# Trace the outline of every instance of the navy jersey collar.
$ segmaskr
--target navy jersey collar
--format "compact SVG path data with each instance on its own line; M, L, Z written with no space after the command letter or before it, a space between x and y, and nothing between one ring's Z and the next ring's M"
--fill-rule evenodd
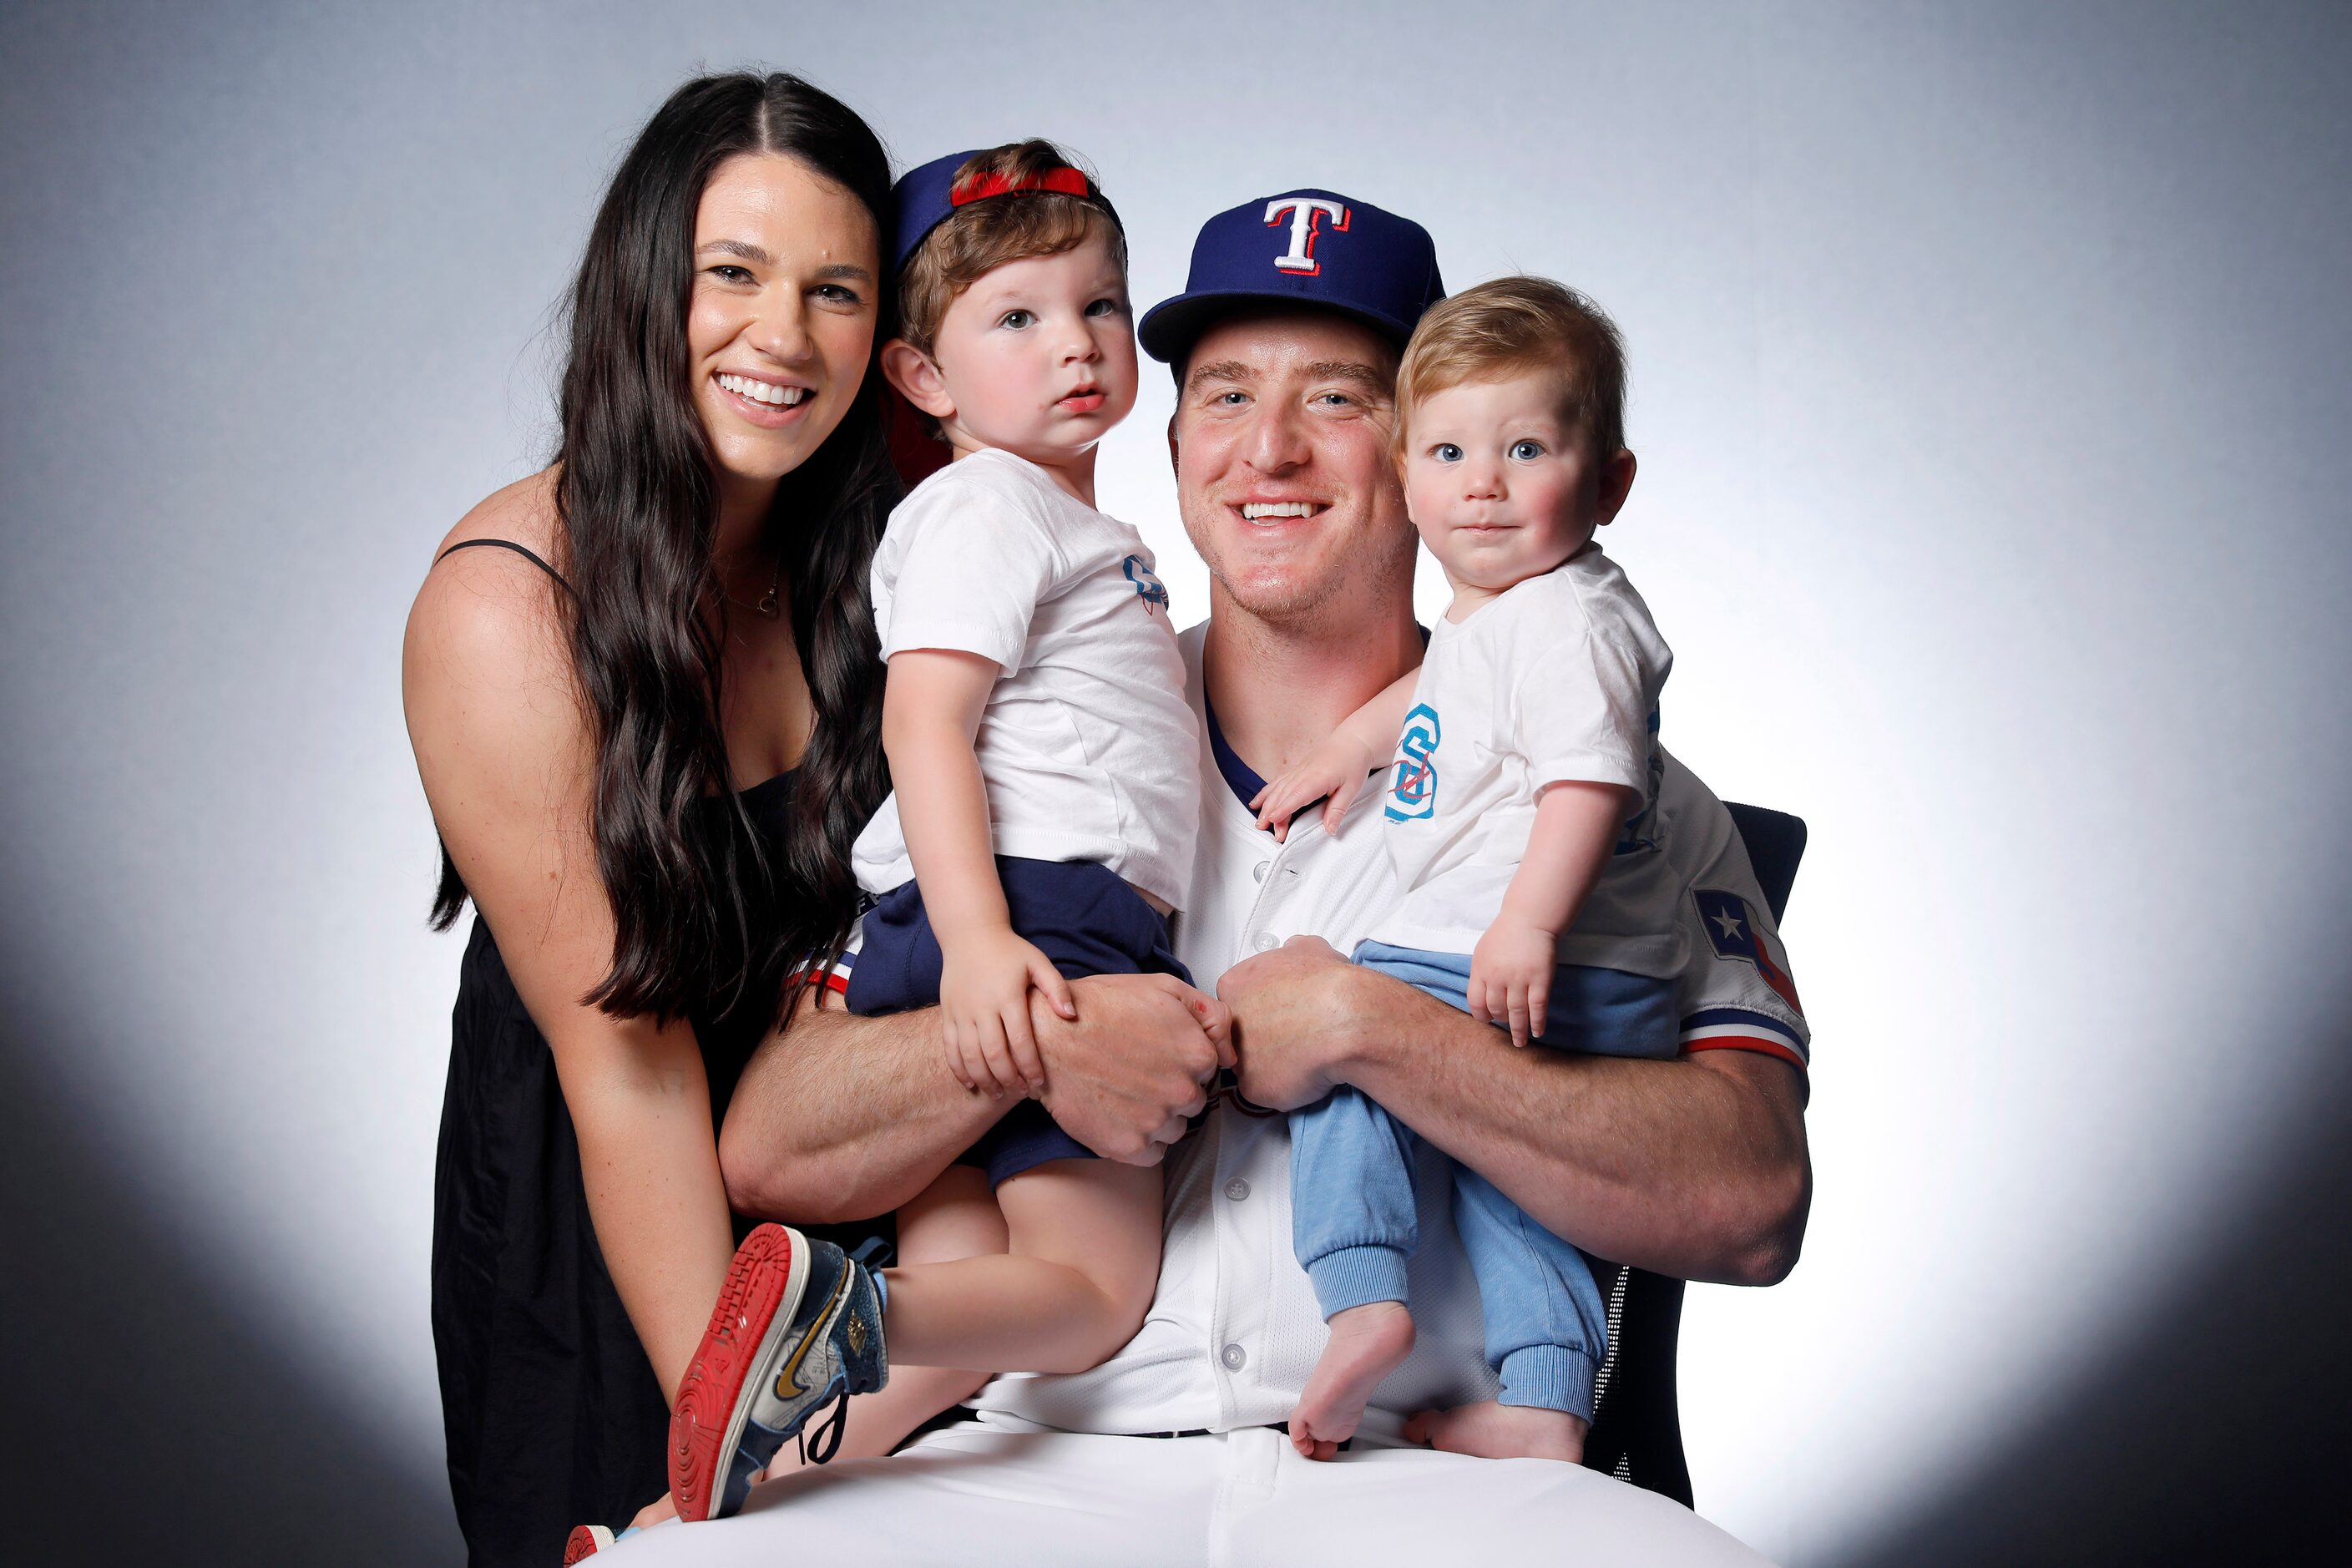
M1244 805L1248 806L1265 787L1265 781L1240 758L1228 743L1204 689L1202 705L1213 757L1226 784Z
M1202 710L1213 757L1227 786L1246 808L1265 789L1265 781L1237 755L1227 742L1208 696L1204 670L1202 681ZM1430 627L1416 625L1416 628L1425 648L1431 637Z

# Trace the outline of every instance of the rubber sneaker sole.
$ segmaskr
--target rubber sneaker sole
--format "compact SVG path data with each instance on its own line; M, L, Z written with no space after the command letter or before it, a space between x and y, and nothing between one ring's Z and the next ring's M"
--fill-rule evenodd
M669 1456L672 1495L681 1521L700 1521L723 1512L725 1483L736 1457L751 1402L741 1397L747 1380L789 1331L807 1283L810 1247L797 1230L765 1223L751 1233L736 1252L707 1331L678 1387L671 1421Z
M570 1568L614 1543L614 1537L610 1528L600 1525L581 1525L574 1528L570 1534L562 1561L564 1568Z

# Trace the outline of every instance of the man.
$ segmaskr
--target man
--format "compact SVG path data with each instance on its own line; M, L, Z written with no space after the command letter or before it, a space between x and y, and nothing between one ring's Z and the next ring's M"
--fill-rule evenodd
M1685 992L1686 1055L1665 1064L1511 1048L1507 1035L1339 957L1394 896L1368 790L1333 837L1308 813L1281 843L1256 829L1242 802L1421 656L1410 602L1414 541L1387 450L1390 392L1401 342L1441 289L1429 237L1415 225L1329 192L1303 191L1232 209L1202 227L1185 294L1146 315L1140 339L1180 379L1170 438L1186 528L1213 577L1211 619L1184 638L1192 697L1203 719L1207 790L1192 897L1177 927L1180 955L1234 1010L1240 1078L1170 1161L1163 1274L1145 1328L1111 1362L1077 1376L996 1379L975 1400L982 1419L933 1433L898 1456L802 1472L757 1490L745 1518L723 1529L651 1531L632 1548L705 1563L838 1542L882 1561L1171 1562L1555 1556L1569 1541L1597 1557L1751 1562L1738 1544L1671 1504L1573 1466L1495 1463L1437 1450L1471 1447L1460 1411L1491 1396L1475 1291L1445 1215L1444 1182L1430 1180L1412 1278L1421 1341L1377 1394L1351 1454L1328 1464L1302 1460L1274 1427L1296 1403L1324 1333L1288 1226L1285 1110L1350 1083L1496 1185L1545 1225L1594 1254L1684 1278L1769 1284L1793 1264L1810 1190L1801 1119L1804 1026L1762 984L1785 981L1777 942L1724 810L1685 770L1670 765L1660 809L1675 813L1694 882L1757 927L1738 954L1699 934ZM738 1088L720 1141L731 1197L742 1211L807 1224L887 1213L917 1193L1003 1110L940 1072L930 1015L864 1019L817 1007L762 1049ZM1076 982L1078 1022L1034 1013L1055 1119L1107 1157L1154 1162L1205 1106L1215 1058L1185 1009L1147 980L1108 976Z

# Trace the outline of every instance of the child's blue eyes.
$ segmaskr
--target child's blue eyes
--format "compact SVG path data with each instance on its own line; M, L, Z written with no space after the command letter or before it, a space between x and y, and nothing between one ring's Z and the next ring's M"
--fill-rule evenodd
M1006 313L1000 321L1000 325L1013 330L1022 330L1034 321L1034 318L1031 313L1024 310L1013 310Z
M1531 439L1523 439L1513 444L1507 452L1509 458L1522 461L1532 461L1545 456L1545 449L1541 443ZM1430 455L1440 462L1450 464L1461 461L1465 456L1463 448L1453 443L1438 443L1430 447Z

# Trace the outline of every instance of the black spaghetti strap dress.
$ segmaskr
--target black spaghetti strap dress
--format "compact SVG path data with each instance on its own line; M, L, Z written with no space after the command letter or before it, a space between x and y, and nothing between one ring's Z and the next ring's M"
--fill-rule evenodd
M431 1304L454 1504L476 1568L552 1568L574 1524L622 1525L667 1489L667 1403L600 1256L583 1186L579 1151L549 1046L522 1003L489 931L477 914L462 962L436 1171ZM709 1081L714 1128L764 1030L757 1020L723 1028L690 1013ZM751 788L739 797L765 845L780 853L794 777L787 773ZM518 544L483 540L523 553L554 576L553 569Z

